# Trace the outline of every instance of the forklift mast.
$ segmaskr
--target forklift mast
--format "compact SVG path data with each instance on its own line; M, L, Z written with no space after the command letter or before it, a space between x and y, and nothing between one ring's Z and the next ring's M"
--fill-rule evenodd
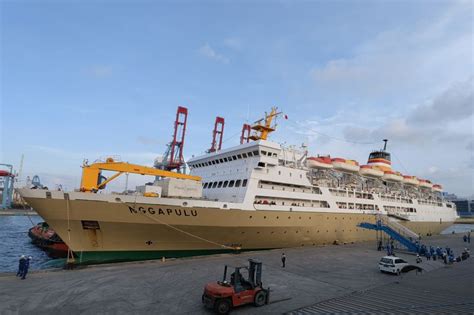
M253 287L257 287L262 285L261 279L262 273L262 263L258 261L251 259L249 259L249 281L252 283Z

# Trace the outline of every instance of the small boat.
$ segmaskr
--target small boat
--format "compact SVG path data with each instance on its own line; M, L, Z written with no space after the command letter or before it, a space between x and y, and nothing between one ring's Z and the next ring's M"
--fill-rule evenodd
M32 243L42 249L46 251L50 257L55 258L63 258L67 257L68 247L57 234L54 230L50 228L46 222L41 222L29 229L28 235L32 239Z
M403 180L403 176L398 172L392 171L385 171L383 176L383 180L388 181L396 182L400 182Z
M329 156L320 156L316 157L309 157L307 160L307 165L309 168L326 169L332 169L333 167L331 159Z
M416 176L404 175L403 178L403 183L405 184L418 186L419 185L419 181Z
M428 180L422 179L419 180L420 184L420 187L428 188L432 189L433 188L433 184Z
M433 190L438 192L442 192L443 190L442 186L439 184L434 184L432 188L433 188Z
M360 165L360 169L359 173L363 176L370 177L381 177L384 175L384 171L383 171L376 167L369 165L362 165L361 167Z

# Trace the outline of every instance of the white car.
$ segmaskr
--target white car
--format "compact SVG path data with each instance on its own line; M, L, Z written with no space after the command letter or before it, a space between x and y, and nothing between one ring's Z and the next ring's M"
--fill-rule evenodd
M409 266L409 264L401 258L393 256L386 256L382 258L381 259L379 263L379 268L381 272L385 272L397 274L399 275L402 271L404 267Z

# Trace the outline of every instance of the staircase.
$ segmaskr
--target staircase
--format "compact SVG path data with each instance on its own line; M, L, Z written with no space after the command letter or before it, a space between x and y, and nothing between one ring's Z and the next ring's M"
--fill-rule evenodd
M417 253L419 251L420 245L414 242L419 239L419 235L397 222L383 217L379 216L376 224L364 222L360 223L359 227L383 232L390 236L393 239L398 242L409 250L409 251Z

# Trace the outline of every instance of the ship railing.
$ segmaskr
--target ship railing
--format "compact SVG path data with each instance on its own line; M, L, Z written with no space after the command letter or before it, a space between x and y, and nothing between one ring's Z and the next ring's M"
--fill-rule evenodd
M384 222L384 224L398 232L403 235L409 237L413 239L413 241L419 239L419 235L405 226L397 222L395 219L391 218L387 218Z

